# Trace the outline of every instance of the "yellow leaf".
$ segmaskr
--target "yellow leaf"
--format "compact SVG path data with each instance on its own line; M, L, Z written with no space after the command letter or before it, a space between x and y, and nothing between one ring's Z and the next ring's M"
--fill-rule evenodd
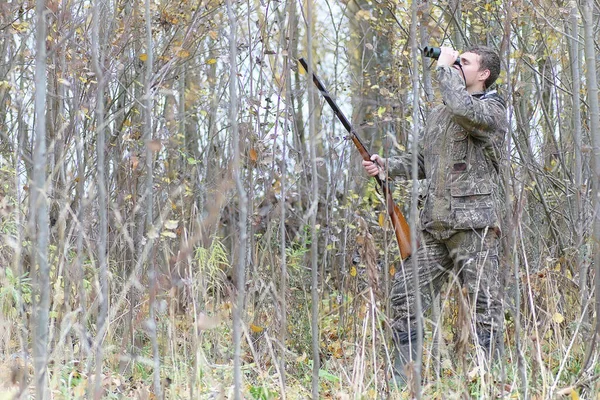
M385 223L385 218L386 218L384 213L380 213L378 217L378 220L379 226L383 228Z
M87 387L87 379L83 378L79 383L73 390L73 394L77 397L81 397L85 396L85 394Z
M579 400L580 397L579 397L575 387L571 386L570 386L557 391L557 395L560 396L570 396L572 400Z
M149 56L145 53L143 53L139 55L139 59L143 62L147 61L148 57Z
M353 278L354 277L357 275L357 271L355 267L353 265L350 270L350 274Z
M172 230L178 227L179 221L175 220L168 220L166 221L165 222L164 227L169 230Z
M250 330L255 333L259 333L263 331L265 329L262 327L258 326L251 323L250 326Z
M395 275L396 271L394 266L392 265L389 271L390 275L393 276Z
M209 65L215 64L217 61L216 59L212 58L206 61L208 62L205 62Z
M182 49L177 52L177 56L180 58L186 58L190 56L190 52L184 49Z
M172 238L176 238L177 237L175 233L170 231L162 231L160 236Z
M561 314L557 312L553 315L552 319L555 323L559 324L563 322L564 320L564 316Z

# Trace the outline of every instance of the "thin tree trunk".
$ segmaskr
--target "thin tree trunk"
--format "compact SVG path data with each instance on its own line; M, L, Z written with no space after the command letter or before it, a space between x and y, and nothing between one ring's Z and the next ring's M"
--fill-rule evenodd
M46 129L46 99L47 95L46 58L46 0L36 0L36 55L35 78L35 135L33 165L33 180L30 193L30 211L29 230L33 238L33 250L35 254L35 263L32 267L35 272L34 301L34 315L35 327L33 353L34 359L36 398L42 400L49 398L47 369L48 353L49 316L50 296L50 268L48 260L49 226L48 203L46 193L47 168Z
M418 2L414 1L411 6L412 14L410 32L410 40L412 59L413 72L412 77L413 99L412 109L413 128L412 132L413 138L411 150L412 154L412 180L411 217L410 232L411 230L411 248L412 254L417 254L417 238L419 234L417 230L418 211L417 207L418 203L418 156L419 150L418 141L420 128L419 101L419 78L418 73L419 69L418 58L419 51L418 46L417 28L418 20ZM423 318L417 318L416 333L417 339L416 343L411 344L417 348L414 373L414 395L417 400L421 398L422 351L423 345ZM419 285L419 272L418 257L411 257L413 273L413 285L415 292L415 315L422 316L422 310L421 295Z
M592 180L591 185L594 189L592 193L598 192L600 184L600 110L598 97L599 91L598 87L596 61L593 12L594 10L594 0L585 0L583 7L584 34L587 90L587 94L589 109L589 119L590 135L592 143ZM600 196L594 195L592 200L593 204L592 242L593 246L592 252L595 269L595 301L596 315L600 315ZM591 355L596 351L598 338L600 334L600 318L597 317L594 337L588 350L588 361L592 359Z
M308 213L310 220L311 238L310 236L311 246L311 316L312 348L313 367L312 374L312 399L319 399L320 342L319 327L319 300L318 285L319 281L318 248L318 236L316 224L318 205L318 172L316 162L316 123L314 113L311 111L315 109L315 98L310 90L308 95L309 117L309 143L311 167L311 186L312 190L311 203ZM312 27L313 7L312 0L306 2L307 50L308 69L307 74L307 85L311 86L312 68L313 64L312 57Z
M92 36L92 63L97 82L96 105L96 164L96 177L99 225L98 239L97 243L98 247L97 253L100 291L99 298L99 308L97 324L97 337L95 341L96 372L94 390L94 399L101 399L102 393L103 340L108 324L109 295L108 290L108 265L106 252L107 246L107 196L105 170L105 129L104 90L106 82L102 68L102 57L100 49L100 31L102 8L104 4L104 0L96 0L93 7Z
M589 312L584 312L589 295L587 277L589 264L583 261L584 244L583 240L583 218L582 187L583 183L582 174L583 170L582 165L582 125L580 92L581 94L581 78L579 50L579 31L578 8L574 2L570 17L570 34L569 47L571 70L571 74L573 83L572 92L572 119L574 161L573 172L575 188L575 247L578 249L576 257L576 270L579 274L579 283L581 304L582 320L585 327L589 322Z
M22 353L22 358L26 360L29 356L28 335L26 324L27 320L27 313L24 304L22 278L26 272L31 272L30 267L26 265L25 258L27 254L27 250L22 244L27 238L29 232L31 238L31 230L28 232L23 228L28 221L22 221L22 213L18 211L16 221L17 227L17 240L18 246L15 252L15 259L18 282L18 294L19 292L17 307L19 316L22 322L20 328L19 340ZM25 196L25 192L21 180L23 176L27 176L27 168L24 167L24 163L23 157L25 145L28 141L27 131L27 127L24 116L24 107L22 98L16 100L18 109L17 116L17 144L15 160L15 186L17 193L17 204L21 205ZM29 377L28 370L24 370L24 375L20 382L18 396L19 400L27 390ZM17 59L22 66L25 63L22 51ZM21 81L20 89L23 90L24 80Z
M242 177L242 170L240 149L241 147L238 123L237 62L237 20L231 0L227 0L227 10L230 27L229 42L230 58L229 91L230 99L229 118L233 150L233 173L238 193L239 213L238 227L240 240L238 246L237 263L235 267L236 281L236 299L233 311L234 368L234 398L238 400L242 399L243 378L241 370L241 343L242 339L245 291L245 277L247 246L247 227L248 201Z
M283 128L282 147L281 190L281 197L280 236L281 276L279 292L280 296L281 317L280 334L280 368L282 375L282 398L285 399L286 376L286 365L285 358L288 326L287 317L287 303L286 299L288 287L287 251L286 228L287 186L287 167L288 161L287 157L288 133L288 129L292 126L289 122L289 118L285 118L285 123ZM292 94L290 60L297 59L291 46L291 41L297 33L296 2L293 0L289 2L288 19L286 48L288 56L284 57L283 74L285 81L285 86L281 89L285 90L285 115L292 115L293 111L292 106ZM282 43L286 40L283 36Z
M517 248L517 241L516 228L520 222L521 213L513 210L515 191L510 178L512 161L511 153L512 143L512 134L511 130L513 117L513 97L512 78L510 66L511 40L512 33L511 24L513 17L513 6L512 2L506 5L506 13L504 27L504 36L501 46L500 57L505 60L506 80L507 84L506 91L509 96L507 100L508 108L508 129L505 148L507 159L501 165L501 178L504 191L504 210L505 214L503 220L504 231L502 261L507 266L501 281L505 283L509 281L510 274L513 274L514 284L514 302L509 309L513 310L513 318L515 326L515 341L518 372L524 398L528 398L528 382L521 338L521 297L518 252L511 250ZM506 379L503 367L502 380ZM507 296L505 290L503 296ZM512 269L507 268L512 265ZM501 341L503 350L503 341Z
M150 0L145 0L146 52L147 56L144 83L144 97L143 101L144 109L144 135L146 170L146 177L144 195L146 210L145 230L147 238L149 232L154 229L154 223L153 208L154 204L153 187L153 181L154 175L153 166L154 152L158 150L153 142L153 127L152 123L153 103L152 87L154 56L154 46L152 32L152 21L153 15L150 8ZM154 395L159 399L163 398L160 378L160 356L158 346L158 328L155 316L155 309L157 286L157 274L154 255L155 249L152 238L148 238L149 242L148 259L149 299L149 313L147 325L150 329L150 334L153 357L153 377Z

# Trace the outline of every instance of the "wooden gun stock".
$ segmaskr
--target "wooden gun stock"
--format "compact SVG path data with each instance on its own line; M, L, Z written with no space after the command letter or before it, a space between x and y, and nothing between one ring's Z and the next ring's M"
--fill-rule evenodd
M383 191L385 199L387 211L392 223L402 259L406 259L411 253L410 229L404 216L397 205L393 201L391 190L387 181L381 180L378 176L374 176L377 182ZM332 109L337 117L350 135L350 137L358 150L363 160L371 161L371 155L367 150L347 119L325 88L315 73L313 72L312 76L313 82ZM307 62L304 58L300 58L299 61L305 70L309 71Z

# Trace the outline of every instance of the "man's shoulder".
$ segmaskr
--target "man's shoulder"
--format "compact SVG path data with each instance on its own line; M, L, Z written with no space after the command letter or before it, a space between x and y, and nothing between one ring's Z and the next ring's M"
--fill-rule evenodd
M485 101L485 100L490 101L495 101L499 103L504 108L506 108L506 103L502 96L495 90L491 90L474 96L480 100Z

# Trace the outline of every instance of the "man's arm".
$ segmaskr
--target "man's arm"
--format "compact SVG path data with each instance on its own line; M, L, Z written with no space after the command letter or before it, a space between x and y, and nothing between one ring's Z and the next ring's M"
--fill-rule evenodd
M469 94L465 88L463 79L460 74L460 72L449 66L438 66L436 70L441 94L444 102L450 111L455 116L455 120L475 137L480 139L484 139L488 137L490 131L497 130L503 127L503 122L506 118L506 110L504 104L498 100L493 98L486 98L482 100L475 98Z
M362 163L367 173L371 176L379 175L384 180L386 176L385 171L387 171L387 177L399 177L405 179L411 179L412 175L412 154L409 152L405 152L400 155L387 158L383 158L376 154L372 155L371 160L373 161L363 161ZM424 161L422 152L419 152L418 159L418 179L424 179L425 177Z

